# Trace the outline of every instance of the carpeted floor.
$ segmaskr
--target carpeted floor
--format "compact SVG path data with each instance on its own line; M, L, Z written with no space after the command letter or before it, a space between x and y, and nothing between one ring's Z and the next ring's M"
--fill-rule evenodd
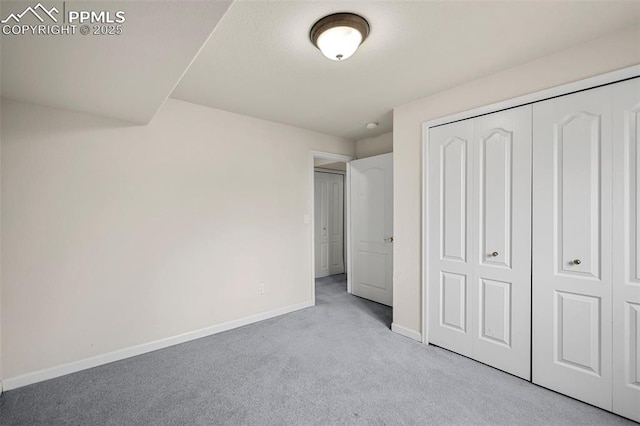
M317 306L245 327L63 377L6 392L0 398L0 425L124 425L141 424L308 425L358 424L389 425L414 424L497 424L584 425L633 424L623 418L544 389L525 381L442 349L418 343L389 331L392 309L347 294L343 275L317 280Z

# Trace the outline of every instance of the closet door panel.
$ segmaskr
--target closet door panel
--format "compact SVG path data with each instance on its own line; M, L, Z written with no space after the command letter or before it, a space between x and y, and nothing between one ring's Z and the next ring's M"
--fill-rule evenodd
M603 87L538 103L533 108L533 260L533 378L534 382L606 409L611 409L611 340L612 336L611 287L612 283L611 256L611 204L612 200L611 165L611 87Z
M468 120L431 129L429 136L429 177L428 256L429 340L433 343L467 356L472 356L472 343L470 329L470 305L473 265L469 258L471 245L472 225L470 218L471 165L473 130L472 122Z
M567 115L560 123L554 123L554 174L556 180L553 187L555 192L553 213L556 218L557 234L554 250L557 254L557 273L566 274L578 277L600 279L600 264L601 252L600 235L601 231L600 208L600 198L601 192L600 179L602 159L602 143L600 122L602 116L593 113L578 111Z
M479 144L477 165L479 163L479 198L480 250L482 254L479 260L479 264L499 266L506 268L511 268L512 223L513 205L512 200L513 154L514 144L512 131L507 131L498 125L496 117L489 117L495 127L484 123L487 119L476 121L476 127L481 127L476 133L476 139Z
M613 306L613 411L640 422L640 79L635 79L614 85L613 125L614 171L614 191Z
M474 302L474 358L525 379L530 379L530 372L531 244L531 106L527 105L474 119L474 163L475 167L473 217L477 225L477 242L472 253L475 268L472 295Z
M470 146L468 141L457 137L449 140L440 147L439 160L441 171L441 178L440 199L441 207L440 226L442 235L440 251L442 260L466 262L467 258L467 181L467 164Z

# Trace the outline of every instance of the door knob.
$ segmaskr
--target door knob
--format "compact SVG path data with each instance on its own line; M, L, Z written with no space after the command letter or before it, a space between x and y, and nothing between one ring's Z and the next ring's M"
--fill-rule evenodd
M384 241L386 242L393 242L394 240L393 236L392 236L388 238L385 238Z
M496 251L495 251L491 253L491 254L492 257L496 257L500 254Z
M579 265L581 264L581 260L580 259L577 259L573 260L573 262L575 265Z

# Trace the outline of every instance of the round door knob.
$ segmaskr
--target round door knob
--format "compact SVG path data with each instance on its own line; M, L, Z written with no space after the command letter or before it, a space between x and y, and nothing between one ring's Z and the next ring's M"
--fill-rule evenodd
M581 264L581 260L580 259L577 259L573 260L573 262L575 265L579 265Z
M496 257L500 254L496 251L495 251L491 253L491 254L492 257Z

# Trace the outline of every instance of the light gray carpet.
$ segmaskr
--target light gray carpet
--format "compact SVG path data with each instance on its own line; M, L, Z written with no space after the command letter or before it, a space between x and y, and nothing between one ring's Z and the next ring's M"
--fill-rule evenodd
M632 424L623 418L544 389L507 374L439 348L420 344L390 331L391 309L347 294L343 275L317 280L317 306L252 325L67 376L6 392L0 398L0 423L4 426L19 424L127 425L131 424L320 425L347 424L398 425L405 424L536 424L583 425Z

